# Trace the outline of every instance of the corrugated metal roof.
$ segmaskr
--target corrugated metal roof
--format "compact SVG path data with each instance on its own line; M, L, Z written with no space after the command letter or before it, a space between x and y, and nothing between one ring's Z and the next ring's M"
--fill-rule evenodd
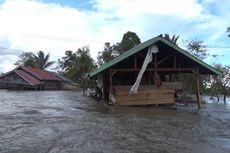
M27 67L21 66L20 68L28 73L32 75L41 81L62 81L61 79L57 77L52 73L45 70L37 69L38 68Z
M37 79L25 72L26 71L20 70L14 70L15 73L20 76L20 77L31 85L33 86L34 85L38 85L42 83Z
M49 72L51 73L60 79L65 82L73 82L73 81L68 79L61 75L55 72Z
M178 52L184 55L190 59L198 63L205 68L213 72L214 74L221 75L221 73L217 70L211 66L200 60L194 56L190 54L176 45L167 40L160 36L157 36L145 42L140 44L133 48L127 51L121 55L112 60L107 63L106 63L97 69L93 71L90 73L90 77L93 77L107 69L118 63L135 54L139 52L145 48L159 41L160 41L176 50Z

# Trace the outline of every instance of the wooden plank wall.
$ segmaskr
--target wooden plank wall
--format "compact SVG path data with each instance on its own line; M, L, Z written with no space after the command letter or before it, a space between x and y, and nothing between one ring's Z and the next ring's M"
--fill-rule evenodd
M116 96L115 94L117 106L118 105L146 105L163 104L167 104L174 103L175 101L174 95L176 90L163 88L158 88L151 86L145 86L139 87L138 93L135 95L129 95L129 88L130 90L131 86L115 86Z
M182 89L182 82L162 82L162 86L166 87L167 89L171 89L178 90Z

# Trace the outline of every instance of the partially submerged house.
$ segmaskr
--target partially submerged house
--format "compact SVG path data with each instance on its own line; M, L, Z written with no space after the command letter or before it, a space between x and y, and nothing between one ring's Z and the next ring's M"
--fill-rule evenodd
M46 90L55 89L55 90L59 89L63 89L63 84L67 84L66 79L64 79L59 76L58 75L48 71L30 67L19 66L11 71L8 72L0 76L0 88L11 89L27 89L42 90Z
M194 84L196 84L196 95L199 108L201 104L200 98L199 81L199 75L220 75L219 71L185 51L169 41L160 36L157 36L131 49L90 73L90 77L96 79L98 87L102 89L105 99L113 102L117 105L143 105L166 104L175 103L175 91L182 89L182 84L180 80L173 80L172 77L174 74L193 73L196 79L195 78Z

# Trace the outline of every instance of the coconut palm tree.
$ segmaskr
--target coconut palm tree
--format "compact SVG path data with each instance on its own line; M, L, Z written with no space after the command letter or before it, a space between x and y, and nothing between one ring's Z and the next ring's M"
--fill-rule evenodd
M173 34L172 38L170 37L168 33L165 33L163 37L164 38L169 41L176 45L177 45L177 41L179 37L179 34L178 36L174 35Z
M51 54L44 55L46 54L42 51L40 51L36 54L34 54L35 66L36 67L40 69L45 69L55 63L53 62L55 61L49 61L49 55Z

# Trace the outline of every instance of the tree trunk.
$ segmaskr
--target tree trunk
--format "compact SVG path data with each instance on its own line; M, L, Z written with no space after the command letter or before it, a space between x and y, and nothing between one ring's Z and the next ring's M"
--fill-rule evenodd
M216 98L217 96L217 100L219 103L219 96L217 94Z
M226 104L226 99L227 93L224 93L224 104Z

